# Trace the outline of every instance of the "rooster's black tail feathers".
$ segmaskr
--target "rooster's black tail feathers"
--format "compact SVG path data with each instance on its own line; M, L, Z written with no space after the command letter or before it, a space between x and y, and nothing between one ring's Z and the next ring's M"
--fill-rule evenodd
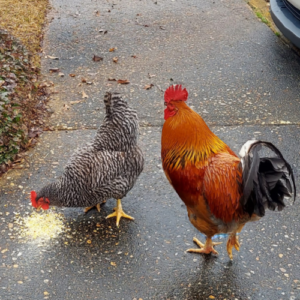
M286 161L281 153L272 143L261 141L248 141L242 148L240 154L242 156L241 160L243 171L243 196L241 199L241 203L246 211L251 215L255 214L261 217L265 215L265 209L275 210L277 208L280 212L284 207L284 197L291 197L293 192L295 201L296 193L296 189L294 175L290 164ZM261 150L262 146L267 147L277 155L277 157L260 157L258 152Z

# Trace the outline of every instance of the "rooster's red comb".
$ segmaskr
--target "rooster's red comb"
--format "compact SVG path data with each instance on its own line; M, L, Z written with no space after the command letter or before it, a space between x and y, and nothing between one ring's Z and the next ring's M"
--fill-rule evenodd
M165 102L176 101L186 101L188 97L188 93L185 87L183 90L181 85L172 86L174 85L172 85L165 91L164 98Z
M36 193L35 191L31 191L31 202L33 207L37 208L38 206L36 199L37 194Z

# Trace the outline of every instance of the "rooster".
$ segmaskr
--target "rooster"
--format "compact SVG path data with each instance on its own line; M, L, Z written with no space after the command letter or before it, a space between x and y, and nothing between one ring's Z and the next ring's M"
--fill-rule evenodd
M273 211L277 208L280 212L284 207L284 197L290 198L294 190L294 201L296 190L294 177L291 167L276 147L269 142L257 141L247 141L240 151L240 158L220 139L211 131L202 118L184 103L188 97L188 92L179 85L168 87L165 93L164 98L166 107L164 114L165 122L162 129L161 148L162 163L165 174L170 183L186 205L190 222L201 232L206 235L206 241L203 245L198 239L194 238L194 242L198 245L199 249L187 249L188 252L211 254L218 254L214 246L220 244L212 241L212 237L217 234L228 234L227 249L228 254L231 260L233 246L238 252L240 247L237 235L247 222L257 220L264 216L266 207ZM258 152L264 146L275 153L277 157L260 157Z
M103 123L98 130L93 142L75 152L71 157L65 168L63 175L56 181L51 183L44 187L37 193L34 191L31 192L31 199L32 205L36 208L48 209L49 206L80 207L86 207L85 212L95 206L100 212L100 204L111 198L117 199L117 206L114 213L107 216L107 218L116 217L116 223L118 227L121 216L132 220L132 217L124 213L121 203L121 199L131 190L143 169L144 161L143 154L137 143L139 128L137 114L135 110L131 109L125 101L121 99L117 93L106 93L104 100L106 111L106 115Z

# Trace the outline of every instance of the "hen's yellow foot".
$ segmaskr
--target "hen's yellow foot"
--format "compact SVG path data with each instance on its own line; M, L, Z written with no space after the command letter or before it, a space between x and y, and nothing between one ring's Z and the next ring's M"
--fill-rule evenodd
M221 242L212 242L211 238L207 238L205 244L201 243L198 239L194 237L193 240L200 248L201 249L188 249L187 252L199 253L208 254L212 253L218 255L218 252L212 247L221 244L223 243Z
M123 211L121 203L121 199L118 199L117 202L117 207L113 209L116 210L111 214L106 217L106 219L113 217L116 217L117 221L116 222L117 228L119 225L119 224L121 217L128 218L126 219L134 220L134 218L128 215Z
M97 211L100 212L100 203L99 203L95 205L90 207L86 207L84 211L86 213L93 208L96 207ZM101 203L102 204L106 203L106 202L106 200Z
M235 247L236 250L239 251L239 247L240 245L238 239L239 238L235 235L231 235L228 239L227 246L227 251L230 259L232 260L233 258L232 252L232 248Z

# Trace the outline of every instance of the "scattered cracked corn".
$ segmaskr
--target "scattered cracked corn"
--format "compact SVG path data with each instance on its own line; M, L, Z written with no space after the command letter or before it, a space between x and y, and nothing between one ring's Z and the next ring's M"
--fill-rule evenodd
M113 266L116 266L116 263L114 262L109 263Z
M87 240L87 243L90 244L93 242L91 240Z
M50 211L51 212L41 212L43 213L34 212L30 215L26 217L19 217L15 222L20 226L16 229L19 235L19 238L29 238L33 239L48 240L57 237L64 229L63 215L55 213Z

